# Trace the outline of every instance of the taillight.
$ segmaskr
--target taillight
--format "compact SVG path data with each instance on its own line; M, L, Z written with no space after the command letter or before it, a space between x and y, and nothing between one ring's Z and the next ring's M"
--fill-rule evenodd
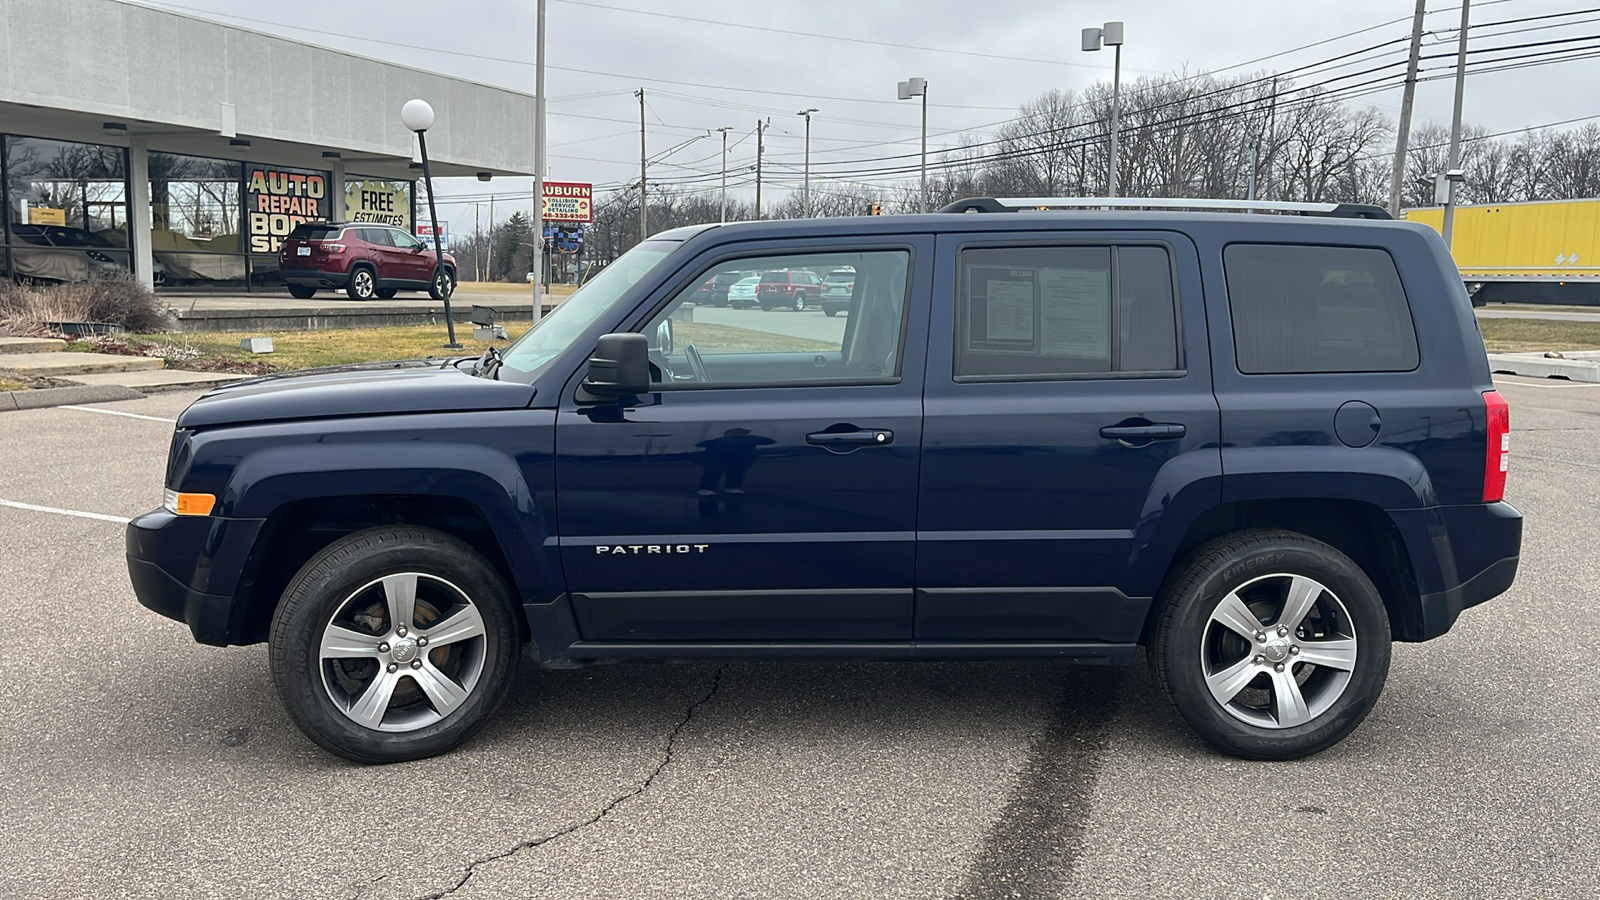
M317 242L313 245L326 252L331 253L340 253L344 252L346 248L344 244L340 243L322 242Z
M1497 502L1503 499L1509 462L1510 449L1509 436L1509 408L1506 400L1496 391L1491 390L1483 393L1487 416L1487 435L1486 460L1483 487L1483 503Z

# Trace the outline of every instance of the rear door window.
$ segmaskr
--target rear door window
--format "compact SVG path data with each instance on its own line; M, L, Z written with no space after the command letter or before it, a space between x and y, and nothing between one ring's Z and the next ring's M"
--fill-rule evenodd
M1179 370L1172 264L1166 247L1157 245L1101 246L1076 245L970 249L962 252L955 372L957 379L1051 378L1100 373L1161 373Z
M1244 374L1346 373L1410 371L1419 365L1419 350L1409 305L1392 258L1386 251L1374 248L1276 244L1233 244L1224 249L1224 261L1237 367Z
M389 229L378 228L366 228L360 230L360 238L368 243L381 247L393 247L394 243L391 238Z

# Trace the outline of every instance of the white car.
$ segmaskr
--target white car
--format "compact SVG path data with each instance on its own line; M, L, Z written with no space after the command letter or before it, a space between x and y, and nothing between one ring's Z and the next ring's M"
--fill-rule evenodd
M738 308L756 305L756 289L760 281L760 275L745 278L729 286L728 291L728 302L730 306Z

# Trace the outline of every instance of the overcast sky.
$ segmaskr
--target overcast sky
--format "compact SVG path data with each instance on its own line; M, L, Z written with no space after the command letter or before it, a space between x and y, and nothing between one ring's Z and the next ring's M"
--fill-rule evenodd
M650 167L650 177L671 180L719 170L721 143L705 131L731 125L729 164L739 182L754 159L756 119L770 117L768 198L799 184L805 126L796 111L813 106L811 150L814 171L836 170L854 160L917 152L920 114L916 103L895 101L895 83L913 75L928 78L930 154L968 134L985 135L1023 103L1052 88L1080 90L1111 75L1112 52L1082 53L1078 31L1113 18L1125 21L1124 85L1144 75L1229 69L1232 73L1291 69L1407 35L1415 0L1334 0L1330 2L1133 0L1070 2L1055 0L707 0L692 4L659 0L548 0L549 179L618 184L638 177L638 87L645 87L649 154L701 137ZM175 0L141 3L533 94L536 22L534 0L386 0L381 16L370 5L309 0ZM1469 76L1464 119L1501 131L1600 114L1600 58ZM1600 13L1485 28L1473 48L1600 34ZM1572 11L1581 5L1550 0L1474 0L1474 25ZM1460 3L1430 0L1423 54L1454 52ZM1418 86L1415 124L1450 122L1453 85L1448 77ZM483 196L488 188L524 209L530 181L462 182L442 185L440 194ZM1401 101L1399 88L1360 99L1396 118ZM463 227L474 215L470 202L440 212ZM1423 75L1449 73L1454 57L1425 63ZM1234 66L1284 51L1294 51L1238 69ZM1311 47L1304 46L1367 28L1365 32ZM1540 28L1494 38L1490 32Z

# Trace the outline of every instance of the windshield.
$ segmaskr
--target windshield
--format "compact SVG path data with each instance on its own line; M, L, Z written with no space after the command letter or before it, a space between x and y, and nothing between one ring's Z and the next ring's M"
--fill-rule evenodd
M652 240L639 244L602 270L504 351L504 368L527 373L537 372L563 352L620 298L623 293L649 272L663 259L679 246L679 242Z

